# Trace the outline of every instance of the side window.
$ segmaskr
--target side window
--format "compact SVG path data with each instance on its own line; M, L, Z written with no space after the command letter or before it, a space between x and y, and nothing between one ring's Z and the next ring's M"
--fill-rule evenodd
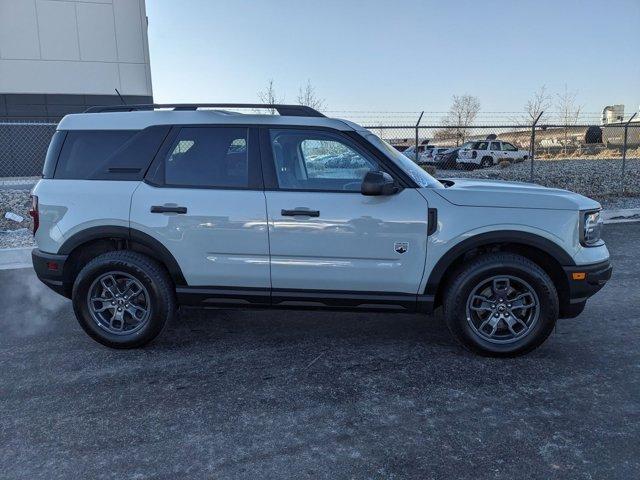
M56 131L52 138L47 151L43 168L43 178L53 178L56 166L61 149L67 132L61 131Z
M353 191L360 191L362 181L367 172L381 169L376 161L363 153L347 139L340 136L328 133L305 130L293 130L283 129L270 131L274 161L279 187L283 189L298 190Z
M170 186L224 188L249 188L248 133L247 128L221 127L185 127L180 130L164 162L164 183Z
M89 179L97 171L106 170L107 161L113 154L130 140L138 132L130 130L106 130L102 131L69 131L64 142L55 171L54 177L60 179Z
M494 151L497 150L499 151L501 149L500 147L500 143L498 142L491 142L490 145L490 150Z
M513 145L509 143L505 142L503 142L502 145L502 150L505 151L517 151L517 148Z
M52 151L48 152L45 164L45 176L49 178L55 165L54 178L63 179L102 180L140 180L149 166L169 130L169 126L153 126L139 131L127 130L83 131L69 131L64 137L64 132L57 132L51 144ZM57 138L65 139L56 166L53 156Z
M488 142L479 142L476 149L479 150L487 150L488 144Z

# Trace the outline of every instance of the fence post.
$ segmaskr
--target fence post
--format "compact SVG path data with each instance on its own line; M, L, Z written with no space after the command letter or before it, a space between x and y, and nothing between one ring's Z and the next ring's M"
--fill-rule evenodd
M531 127L530 153L530 182L533 182L534 178L534 169L535 147L535 129L538 122L544 112L542 110L534 121Z
M624 195L625 187L624 183L625 181L625 175L626 157L628 138L628 127L632 120L636 117L637 113L636 111L625 124L624 129L624 135L622 157L621 182L620 180L622 194Z
M423 116L424 112L425 111L422 111L415 126L415 162L418 163L419 161L419 125Z

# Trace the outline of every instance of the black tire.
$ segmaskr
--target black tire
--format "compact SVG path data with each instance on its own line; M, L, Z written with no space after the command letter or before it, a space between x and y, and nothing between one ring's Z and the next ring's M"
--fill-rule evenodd
M451 282L446 288L443 303L445 320L449 329L458 342L471 351L484 356L503 357L511 357L525 354L533 350L543 343L552 331L559 315L559 303L556 289L552 281L543 269L528 259L516 254L499 252L479 256L473 260L464 264L454 272ZM484 338L472 325L472 321L468 316L468 302L471 295L478 286L496 276L505 276L523 281L531 287L536 294L539 307L536 320L531 323L530 330L521 337L516 337L509 343L495 343Z
M493 166L494 162L492 157L483 157L480 164L481 168L487 168L491 166Z
M97 257L88 263L79 273L74 283L72 295L73 306L76 317L80 325L88 335L98 342L109 347L122 349L142 347L152 341L160 334L167 323L173 320L176 313L175 290L172 281L164 268L156 261L142 254L126 250L108 252ZM149 297L147 301L149 311L143 324L135 332L115 334L109 331L95 320L90 308L89 291L98 279L111 272L119 272L137 281L145 289L144 295Z

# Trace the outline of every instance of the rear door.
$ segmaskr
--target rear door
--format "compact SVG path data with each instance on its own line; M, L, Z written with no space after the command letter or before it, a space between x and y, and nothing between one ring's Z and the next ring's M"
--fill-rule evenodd
M273 304L295 302L289 297L298 295L301 301L319 301L346 292L372 295L369 300L375 304L379 298L395 294L400 298L416 294L423 272L427 245L428 211L426 200L413 188L404 188L396 194L387 196L365 196L360 193L363 177L368 171L383 170L399 179L396 173L364 146L342 132L317 129L279 128L262 130L261 134L270 239L272 294Z
M494 160L494 164L499 162L500 160L504 158L504 152L501 151L501 146L500 142L496 141L491 141L490 144L489 148L491 155L492 156Z
M270 287L266 209L260 167L257 131L244 127L212 126L175 127L157 156L144 182L134 193L131 206L131 230L150 235L161 242L176 259L189 286L207 286L263 289L267 302Z

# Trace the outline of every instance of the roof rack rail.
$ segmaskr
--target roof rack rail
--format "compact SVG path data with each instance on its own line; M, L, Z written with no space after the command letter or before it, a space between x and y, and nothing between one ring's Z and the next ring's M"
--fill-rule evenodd
M204 103L200 104L141 104L123 105L95 106L87 108L84 113L122 112L133 111L140 111L161 109L186 110L196 110L199 108L241 108L264 109L271 109L275 110L282 116L324 117L324 115L316 110L307 106L299 105L273 104L255 104L233 103Z

